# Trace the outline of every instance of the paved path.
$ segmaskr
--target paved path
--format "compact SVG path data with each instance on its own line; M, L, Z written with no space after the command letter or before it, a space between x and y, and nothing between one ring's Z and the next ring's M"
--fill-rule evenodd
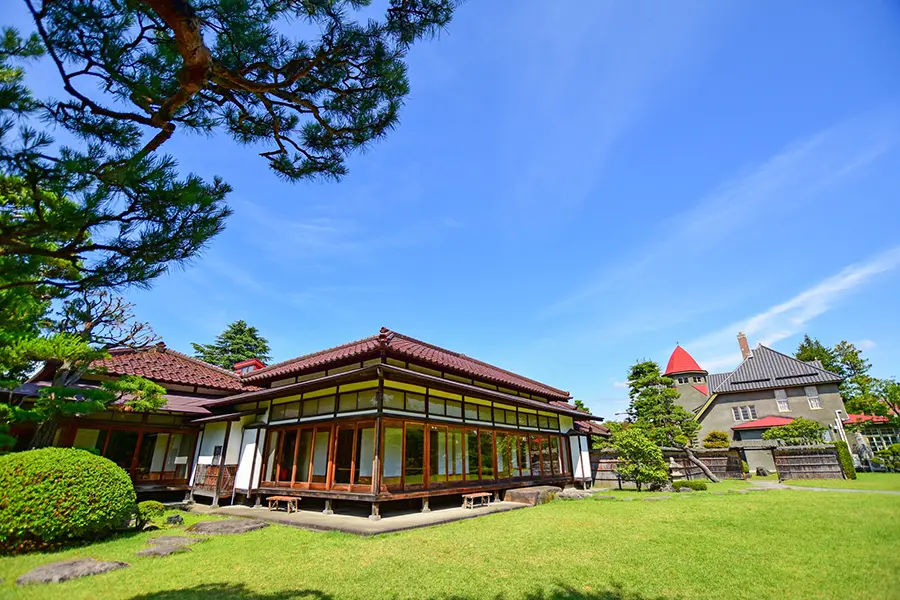
M775 489L802 490L806 491L852 493L874 493L894 495L900 495L900 491L859 489L811 487L789 485L770 481L756 481L754 486Z

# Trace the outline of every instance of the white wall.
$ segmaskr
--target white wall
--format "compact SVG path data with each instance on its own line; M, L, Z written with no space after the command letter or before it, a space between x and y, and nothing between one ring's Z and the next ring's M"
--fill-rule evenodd
M213 453L216 446L223 446L225 437L226 427L230 425L230 421L226 423L206 423L202 435L197 464L212 464Z
M252 489L258 487L257 483L259 480L259 472L261 465L261 448L257 448L257 434L259 434L260 446L265 438L265 430L253 429L243 430L241 443L242 449L240 460L235 479L235 487L238 489L250 489L251 483L250 479L252 471L253 475Z
M588 436L572 436L568 438L570 446L571 460L573 467L573 475L576 480L591 480L590 465L589 446L590 442Z

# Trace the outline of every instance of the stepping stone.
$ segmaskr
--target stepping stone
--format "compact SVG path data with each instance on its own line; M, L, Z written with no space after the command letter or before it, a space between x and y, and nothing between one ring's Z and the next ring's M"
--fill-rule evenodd
M557 499L572 500L580 500L592 496L592 492L574 489L564 489L563 491L558 493L556 496Z
M670 496L665 496L663 497L652 497L642 498L643 501L657 501L666 500L672 497Z
M232 520L210 521L202 521L195 524L188 528L187 531L203 535L222 535L239 534L261 529L267 527L268 523L259 520L249 519L230 519Z
M149 545L183 546L186 546L194 543L206 541L207 538L180 536L160 536L149 539L145 542Z
M21 586L32 584L57 583L73 579L107 572L131 566L127 563L115 561L103 562L90 558L85 558L44 564L33 569L17 579L17 584Z
M504 498L504 502L514 502L534 506L547 503L553 500L556 496L562 492L561 488L553 486L534 486L530 487L520 488L510 490L505 493Z
M762 487L752 487L744 489L746 492L763 491L768 491L772 488Z
M191 548L187 545L168 545L163 544L159 545L154 545L137 552L136 556L148 557L149 556L157 557L168 556L172 554L184 552L190 552Z
M616 499L616 496L610 495L595 495L594 494L593 499L597 500L601 500Z

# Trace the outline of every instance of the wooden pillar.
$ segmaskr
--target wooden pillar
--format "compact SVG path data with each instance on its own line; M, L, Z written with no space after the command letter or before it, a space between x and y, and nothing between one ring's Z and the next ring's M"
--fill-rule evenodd
M199 438L192 454L192 469L189 481L192 481L190 489L188 501L193 502L194 498L194 488L196 485L196 477L199 460L199 456L202 451L202 442L206 426L204 425L200 431Z
M214 507L219 507L219 498L224 472L229 440L232 423L231 421L226 421L226 429L222 452L220 456L219 467L212 505Z

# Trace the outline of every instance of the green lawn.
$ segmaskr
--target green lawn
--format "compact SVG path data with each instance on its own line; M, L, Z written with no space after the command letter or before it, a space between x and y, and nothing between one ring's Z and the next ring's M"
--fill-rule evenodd
M0 596L27 599L127 598L149 600L244 598L255 600L433 599L624 600L671 599L768 598L896 598L900 584L900 496L865 494L811 493L800 491L765 491L742 494L688 493L657 501L586 500L565 501L418 530L370 538L333 533L315 533L277 526L239 536L215 538L195 546L194 552L162 558L134 557L150 533L135 534L84 548L48 555L29 555L0 559ZM62 584L16 588L14 579L37 564L77 556L128 561L131 568Z
M816 487L844 489L881 490L900 491L900 473L857 473L857 480L836 480L832 479L822 480L789 480L782 482L789 485L807 487Z

